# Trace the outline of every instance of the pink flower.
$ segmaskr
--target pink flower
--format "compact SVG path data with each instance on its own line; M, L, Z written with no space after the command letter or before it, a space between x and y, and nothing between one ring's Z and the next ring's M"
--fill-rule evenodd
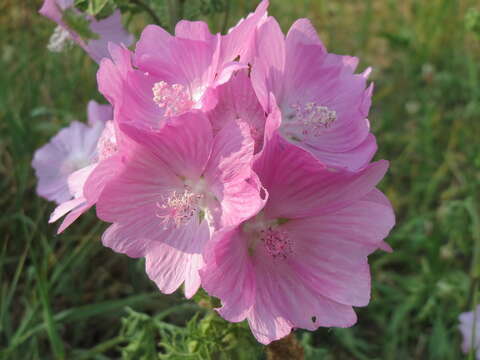
M460 323L459 328L462 334L463 338L462 346L462 350L465 354L469 353L472 349L476 351L476 359L480 360L480 351L478 350L480 343L480 305L478 305L475 311L467 312L460 314L459 319ZM473 332L475 329L475 337L473 337Z
M124 29L121 22L121 15L118 9L113 14L106 18L98 21L94 18L78 11L74 7L74 0L45 0L39 12L59 25L52 36L49 47L52 51L60 51L66 40L70 39L74 41L79 45L98 63L104 57L109 57L107 46L110 41L111 42L128 46L132 44L134 40L133 36ZM68 17L65 16L66 12L70 16L81 19L88 24L88 30L93 38L86 38L85 34L79 33L68 24Z
M203 113L195 111L174 118L158 132L143 131L131 125L123 125L124 132L142 145L126 157L124 170L106 185L97 204L97 214L103 220L113 223L104 234L102 240L104 245L132 257L146 257L146 272L163 293L172 293L185 281L185 295L190 298L200 286L199 269L204 265L202 253L214 230L226 226L234 226L258 211L262 204L259 194L259 186L251 169L254 144L249 134L248 126L240 122L231 121L214 136L209 121Z
M238 226L225 228L218 232L208 247L205 257L206 265L201 271L202 285L208 293L221 299L223 306L217 311L227 320L235 322L247 319L253 333L260 343L265 344L285 336L294 328L316 329L320 326L350 327L357 321L352 306L366 306L370 297L370 277L367 256L379 247L386 248L382 240L386 237L394 223L393 211L387 199L374 187L383 176L388 166L386 161L376 162L356 172L328 169L305 151L285 141L275 130L279 125L280 113L275 108L267 121L264 149L253 166L268 194L268 200L261 211Z
M359 59L352 57L329 54L319 39L314 28L307 19L300 19L293 24L285 38L276 20L270 17L259 28L256 40L256 56L252 69L252 82L259 98L266 111L270 111L272 106L269 100L269 92L273 93L282 113L281 135L288 141L308 151L321 161L329 166L357 170L369 163L376 150L375 137L369 133L369 123L367 118L373 87L365 88L370 68L360 75L353 74Z
M164 126L168 118L194 110L210 111L218 101L215 92L216 87L226 83L234 71L248 67L243 61L250 57L256 26L264 20L268 1L263 1L253 14L224 36L219 34L213 35L209 32L207 23L182 21L177 24L174 37L158 26L150 25L145 28L133 54L117 46L112 46L110 50L112 59L103 59L97 78L100 91L118 108L116 121L134 124L138 128L150 130L159 130ZM111 86L113 78L118 86Z
M70 192L67 181L68 177L76 171L90 164L96 155L96 150L97 142L103 130L106 121L112 117L112 108L108 105L100 105L94 101L90 101L87 108L89 126L74 120L69 127L63 129L46 144L35 152L32 164L38 178L37 191L38 195L55 202L60 203L64 202L72 198L73 194Z

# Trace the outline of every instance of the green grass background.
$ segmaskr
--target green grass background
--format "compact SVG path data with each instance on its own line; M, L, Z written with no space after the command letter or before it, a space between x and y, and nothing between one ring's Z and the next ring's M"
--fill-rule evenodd
M359 323L350 329L320 329L314 333L300 333L311 359L461 359L457 316L462 312L471 309L478 300L480 269L480 205L479 201L480 157L480 31L469 30L467 24L474 9L480 10L476 0L329 0L271 0L270 13L278 18L285 31L297 17L309 17L331 52L360 56L362 69L371 65L376 88L370 120L380 148L375 159L389 159L392 166L380 186L392 201L397 215L397 225L387 240L396 251L390 254L379 252L371 256L372 282L372 299L369 307L358 309ZM93 98L105 102L96 90L96 65L77 47L60 54L48 53L46 45L55 25L36 13L41 4L40 0L1 0L0 8L0 359L116 359L136 346L145 346L152 350L144 359L154 358L156 338L149 338L147 325L141 334L131 323L144 321L127 308L164 319L167 325L179 326L192 317L195 307L180 295L162 296L144 274L142 263L101 247L99 236L104 228L91 212L60 236L55 235L56 225L46 224L53 205L35 195L35 178L30 164L33 152L73 119L85 120L87 101ZM229 25L254 7L255 1L232 1ZM141 16L134 19L130 27L138 32L149 19ZM211 21L212 30L220 30L222 16ZM131 336L141 336L140 340L130 341Z

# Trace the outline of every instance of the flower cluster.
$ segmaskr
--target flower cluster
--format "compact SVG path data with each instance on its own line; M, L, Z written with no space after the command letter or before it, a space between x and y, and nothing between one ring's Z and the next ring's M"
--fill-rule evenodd
M370 69L356 75L357 58L328 53L310 22L304 19L296 20L285 37L274 17L267 16L268 1L262 1L255 11L223 35L211 34L205 22L179 21L174 36L154 24L145 28L133 52L117 41L109 41L108 56L101 59L97 77L99 89L112 106L89 105L89 127L75 122L37 152L33 162L39 179L38 194L59 203L49 221L55 221L66 214L59 233L95 204L98 218L111 224L102 237L103 244L117 252L146 259L146 272L163 293L172 293L183 284L186 297L192 297L200 287L221 300L220 315L231 322L247 320L255 337L264 344L288 335L293 328L348 327L357 322L353 306L367 306L370 296L370 274L367 256L378 249L391 250L384 240L395 223L390 201L375 187L387 171L387 161L370 162L377 148L367 120L373 87L366 84Z

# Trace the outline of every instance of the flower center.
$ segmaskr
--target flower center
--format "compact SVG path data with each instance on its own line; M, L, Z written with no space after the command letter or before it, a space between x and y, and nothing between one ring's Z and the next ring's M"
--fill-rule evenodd
M260 241L262 241L267 252L271 257L275 259L279 258L282 259L286 259L288 255L292 253L292 246L291 241L287 232L278 227L278 225L274 225L260 231Z
M337 117L336 111L332 110L325 106L321 106L314 102L309 102L302 105L297 103L290 106L291 110L289 114L284 117L281 130L283 134L292 140L297 141L302 141L306 138L317 137L319 136L336 121Z
M100 137L97 144L97 150L98 162L106 159L113 155L117 150L117 145L114 126L112 121L107 121Z
M62 166L61 170L63 174L70 174L87 166L90 164L89 158L86 154L82 153L80 153L70 157L66 159Z
M179 115L191 109L194 104L188 92L182 84L176 84L170 85L164 81L159 82L155 83L152 89L153 93L153 100L160 108L164 108L165 112L165 116L174 116Z
M170 196L163 201L156 204L158 209L156 216L161 219L165 229L172 225L177 228L188 223L193 217L198 216L199 222L202 220L201 216L203 212L201 208L201 201L204 197L203 194L199 194L192 192L190 187L186 186L183 191L173 191Z
M285 259L293 253L293 244L288 232L282 228L280 219L276 220L265 220L261 213L254 218L250 220L243 225L243 231L248 238L248 250L250 255L253 255L258 245L262 244L265 251L270 257L276 260L279 259Z

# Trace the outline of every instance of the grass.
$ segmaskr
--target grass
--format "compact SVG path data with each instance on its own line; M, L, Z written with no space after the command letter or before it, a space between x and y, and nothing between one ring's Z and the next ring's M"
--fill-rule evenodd
M271 13L277 17L285 30L298 16L311 18L330 51L360 56L362 68L372 66L376 90L370 119L379 144L378 158L390 159L391 167L381 186L393 203L397 216L397 225L388 240L395 250L392 254L376 253L371 257L372 279L372 299L369 307L358 309L359 323L351 329L320 329L314 333L299 333L311 359L461 359L457 316L472 308L479 301L480 261L480 34L467 29L465 18L478 3L474 0L442 0L288 1L272 0ZM86 102L92 98L102 101L95 84L96 67L77 47L59 55L47 52L46 45L54 26L35 12L42 2L5 0L0 5L0 195L0 359L82 359L139 358L136 345L144 346L144 360L155 356L158 339L145 329L159 329L160 339L192 317L195 306L178 295L162 296L145 276L142 263L104 249L98 240L103 228L91 212L61 236L54 235L56 226L48 225L47 218L54 206L35 195L35 178L30 165L33 152L73 119L85 120ZM232 3L229 23L234 24L256 1L239 0ZM131 26L138 31L149 19L147 15L135 19ZM221 29L223 16L212 19L212 28Z

